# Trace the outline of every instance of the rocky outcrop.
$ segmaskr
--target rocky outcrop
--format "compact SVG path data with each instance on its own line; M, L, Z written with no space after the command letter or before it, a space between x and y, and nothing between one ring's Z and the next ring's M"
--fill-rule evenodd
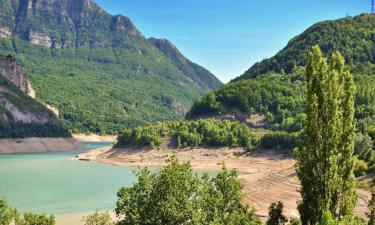
M27 75L23 70L19 64L13 58L9 57L0 56L0 75L5 77L9 80L22 91L26 94L35 97L35 92L32 87L29 80Z
M0 38L7 38L11 37L11 32L9 28L4 27L0 27Z
M31 43L37 45L41 45L50 48L52 45L52 41L50 37L49 36L42 33L31 30L29 33L29 34L28 38Z

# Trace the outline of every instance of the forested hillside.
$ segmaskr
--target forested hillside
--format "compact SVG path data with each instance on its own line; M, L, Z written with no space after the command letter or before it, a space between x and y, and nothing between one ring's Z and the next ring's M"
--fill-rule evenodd
M90 0L27 0L23 1L11 0L0 0L0 52L5 55L11 55L15 57L29 75L38 100L57 108L60 112L60 118L66 127L75 132L114 133L126 126L133 126L158 120L179 119L183 117L195 99L221 84L212 74L200 67L195 71L204 71L204 73L198 72L193 75L201 78L193 79L191 73L177 66L173 59L159 50L139 32L128 18L120 15L114 16L110 15Z
M236 80L252 78L263 75L271 71L278 73L284 73L288 74L293 72L297 66L305 66L307 61L307 52L315 45L319 45L326 57L330 57L333 52L338 51L343 55L347 64L349 65L353 72L374 75L375 73L375 15L367 14L363 14L355 17L348 17L336 20L320 22L310 27L306 31L290 40L286 47L272 57L255 64L241 76L235 79Z
M250 115L258 111L265 115L265 120L273 126L272 131L268 132L261 140L262 145L268 148L287 148L291 149L296 146L304 121L306 84L305 83L305 66L308 53L314 45L319 45L326 56L330 57L332 52L338 51L343 54L349 69L353 75L356 84L355 105L356 128L357 132L356 139L356 153L360 159L369 163L365 167L375 171L375 147L374 143L375 117L375 15L362 14L364 15L331 21L327 21L316 24L300 35L292 39L284 49L271 58L256 64L252 67L242 76L197 100L188 114L186 118L196 118L233 113L234 108Z

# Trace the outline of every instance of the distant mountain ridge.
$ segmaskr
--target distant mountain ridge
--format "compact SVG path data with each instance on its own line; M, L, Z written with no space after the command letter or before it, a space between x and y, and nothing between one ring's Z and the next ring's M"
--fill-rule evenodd
M119 15L112 16L102 9L91 0L0 0L0 53L4 55L11 55L17 59L29 75L32 84L36 91L36 99L59 109L61 113L60 118L66 126L74 132L113 133L121 130L126 126L134 126L145 123L161 120L178 119L183 118L188 109L196 98L221 85L221 83L212 73L188 60L177 50L179 57L169 54L153 41L147 39L138 31L129 18ZM167 43L169 47L174 45Z
M159 39L152 37L147 39L156 47L168 57L172 59L178 69L184 73L184 74L195 82L203 88L208 89L214 89L222 85L221 81L216 78L212 73L197 64L192 62L184 56L182 54L169 40L165 39Z
M369 14L363 14L355 17L347 17L342 19L325 21L314 24L301 34L290 40L285 48L280 51L274 56L268 59L263 60L255 64L241 76L234 80L254 78L272 71L278 73L291 73L295 67L306 65L307 57L307 52L315 45L319 45L326 56L330 56L335 51L339 51L344 57L348 65L357 70L362 70L361 65L368 63L373 75L375 72L374 66L375 62L375 15Z

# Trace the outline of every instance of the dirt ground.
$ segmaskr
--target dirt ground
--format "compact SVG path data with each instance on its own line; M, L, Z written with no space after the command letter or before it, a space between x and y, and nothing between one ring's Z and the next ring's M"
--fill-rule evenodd
M291 157L285 156L271 150L263 152L258 152L248 155L244 149L240 148L200 148L176 150L167 149L165 146L158 149L153 150L141 148L134 148L118 149L106 148L98 150L94 150L76 157L77 160L95 160L101 162L123 166L142 167L159 167L163 166L166 159L174 153L181 161L190 161L195 170L210 171L216 171L220 170L224 161L228 169L235 169L240 172L239 179L242 181L248 202L256 209L257 215L264 219L268 216L268 208L272 202L283 201L286 217L298 217L297 205L300 195L298 191L300 187L295 168L295 160ZM370 197L369 193L360 189L358 203L356 213L364 218L367 210L367 204Z

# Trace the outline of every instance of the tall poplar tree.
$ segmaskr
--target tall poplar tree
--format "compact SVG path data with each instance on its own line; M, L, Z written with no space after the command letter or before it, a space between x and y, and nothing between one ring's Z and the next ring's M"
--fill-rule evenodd
M297 152L297 172L302 185L301 190L302 201L299 204L299 210L303 224L315 224L320 220L324 213L329 212L336 218L341 218L351 214L357 198L355 180L353 173L354 162L353 153L354 146L353 142L354 132L354 98L355 88L352 76L346 67L343 57L338 53L333 53L329 66L318 46L314 46L309 54L306 71L307 91L306 107L307 121L305 127L305 140L303 146L301 146Z

